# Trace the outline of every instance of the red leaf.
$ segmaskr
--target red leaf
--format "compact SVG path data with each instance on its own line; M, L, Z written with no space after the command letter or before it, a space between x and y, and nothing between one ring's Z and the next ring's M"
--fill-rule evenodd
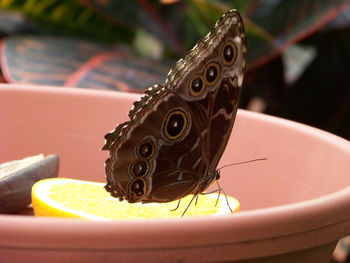
M64 86L72 86L84 88L99 89L108 89L112 90L136 92L142 93L146 89L154 84L164 82L168 71L169 66L147 59L143 59L121 52L106 52L93 57L87 62L74 74L65 82Z

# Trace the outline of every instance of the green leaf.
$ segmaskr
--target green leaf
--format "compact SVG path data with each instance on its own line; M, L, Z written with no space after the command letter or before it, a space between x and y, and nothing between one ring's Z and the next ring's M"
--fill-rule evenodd
M118 25L111 24L93 10L86 8L75 1L67 0L15 0L9 1L10 0L0 2L0 7L10 10L15 10L23 12L25 15L46 27L45 31L53 33L67 34L88 38L99 41L103 41L112 42L116 41L121 42L131 42L133 35L133 31L128 30Z
M143 0L114 1L110 0L100 1L86 0L77 0L82 4L100 14L113 24L116 25L122 26L130 30L134 31L140 26L161 40L169 46L169 48L180 54L184 51L182 44L174 33L171 27L169 27L164 18L168 8L161 6L158 2Z

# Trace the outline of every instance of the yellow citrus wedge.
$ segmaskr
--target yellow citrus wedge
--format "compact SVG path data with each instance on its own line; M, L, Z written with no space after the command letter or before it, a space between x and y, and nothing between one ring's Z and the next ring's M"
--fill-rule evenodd
M163 203L150 203L146 204L136 203L131 204L125 201L120 201L109 194L104 188L105 183L99 183L72 179L58 178L41 180L32 187L32 205L36 216L66 217L99 220L128 219L135 218L161 218L180 217L188 205L193 196L190 195L182 199L179 208L174 211L170 211L177 207L178 201ZM231 214L224 195L221 194L216 207L217 193L212 194L200 195L196 205L194 200L184 216L201 216L214 215ZM233 212L239 212L240 204L236 199L228 196L228 201Z

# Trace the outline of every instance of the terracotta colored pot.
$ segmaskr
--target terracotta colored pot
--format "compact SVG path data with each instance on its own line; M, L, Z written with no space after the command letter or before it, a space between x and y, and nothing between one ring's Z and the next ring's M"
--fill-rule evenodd
M350 233L350 142L314 128L277 118L240 110L232 136L220 165L266 157L267 161L228 167L222 171L221 184L228 194L240 199L242 212L228 216L197 218L181 218L170 220L152 220L103 222L52 218L37 218L20 215L0 215L0 262L119 262L123 261L148 262L228 261L237 262L328 262L338 239ZM127 120L127 112L138 95L100 91L58 88L8 86L2 85L0 89L0 162L41 153L47 154L58 153L61 159L59 176L104 182L104 163L107 153L99 151L103 144L103 136L119 122Z

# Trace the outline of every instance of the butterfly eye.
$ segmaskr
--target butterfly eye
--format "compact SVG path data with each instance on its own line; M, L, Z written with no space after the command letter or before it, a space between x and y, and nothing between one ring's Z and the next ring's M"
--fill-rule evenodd
M173 140L178 139L184 132L186 128L188 123L186 114L179 110L175 110L177 111L170 112L167 117L164 126L164 132L167 139Z
M147 161L142 159L134 162L131 167L131 171L133 176L138 177L142 177L146 175L148 173L149 169L149 165Z
M145 195L145 181L141 179L136 179L130 186L130 192L135 195L136 195L136 198L139 198Z
M189 85L190 93L194 96L198 96L204 91L205 85L203 78L201 75L197 75L199 76L196 76L191 80Z
M216 63L213 62L213 63L208 64L204 72L204 76L206 81L208 85L213 85L219 79L220 73L220 66Z
M223 62L226 66L230 66L235 62L237 55L237 49L234 43L230 41L223 46L223 47L221 51L221 57Z
M153 156L154 150L154 146L152 142L148 141L141 143L137 148L137 155L142 158L149 158Z

